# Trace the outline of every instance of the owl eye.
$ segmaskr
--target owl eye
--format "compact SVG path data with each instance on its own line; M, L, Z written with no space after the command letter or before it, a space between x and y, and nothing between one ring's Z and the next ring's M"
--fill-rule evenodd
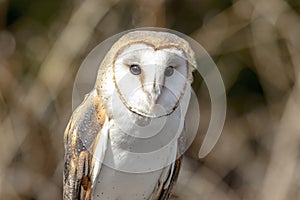
M166 75L164 76L169 76L173 75L174 71L174 67L172 66L168 66L165 70L164 74Z
M134 64L130 66L130 71L133 75L137 75L141 74L141 70L140 66Z

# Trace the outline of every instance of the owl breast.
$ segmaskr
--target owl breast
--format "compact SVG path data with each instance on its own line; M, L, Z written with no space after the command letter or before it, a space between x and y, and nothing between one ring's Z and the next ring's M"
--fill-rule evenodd
M153 118L143 117L133 113L124 106L124 108L119 108L116 118L109 121L109 138L104 161L96 179L96 183L93 194L94 199L128 200L129 199L135 200L148 199L154 190L163 171L169 168L171 163L175 161L177 149L177 139L181 133L183 128L183 124L180 125L180 109L176 109L171 115L160 118Z
M98 200L142 200L146 199L148 200L152 193L160 177L162 170L147 173L139 174L132 174L116 171L110 168L105 166L102 170L98 177L97 182L98 180L96 187L94 191L93 199ZM106 184L100 184L104 182Z

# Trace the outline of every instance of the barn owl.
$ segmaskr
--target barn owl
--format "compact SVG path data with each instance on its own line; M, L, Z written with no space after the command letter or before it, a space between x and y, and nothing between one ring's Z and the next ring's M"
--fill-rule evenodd
M184 118L189 104L191 91L192 75L195 65L194 53L187 41L176 35L171 33L155 31L133 31L124 35L116 41L107 53L99 67L95 86L73 113L65 131L64 138L65 151L63 184L64 189L63 196L65 200L83 199L106 200L165 200L169 199L171 191L177 179L181 164L182 153L184 148Z

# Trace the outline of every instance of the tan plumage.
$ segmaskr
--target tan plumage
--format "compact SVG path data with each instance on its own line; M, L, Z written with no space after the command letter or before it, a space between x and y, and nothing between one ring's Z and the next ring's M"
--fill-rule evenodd
M85 99L75 112L73 114L65 131L64 137L65 149L65 158L64 177L63 181L64 185L64 190L63 199L91 199L92 187L92 183L91 181L94 176L93 172L93 168L95 160L91 153L97 144L100 137L99 131L102 127L107 116L103 107L100 102L99 98L87 95Z
M166 49L174 49L181 52L186 60L186 71L184 74L186 80L183 85L179 87L178 98L170 107L172 110L164 115L172 115L177 108L179 102L189 100L186 93L186 84L190 85L192 81L192 74L195 64L194 54L188 43L184 40L175 35L169 33L150 31L135 31L122 36L112 47L106 55L99 68L98 75L94 89L90 93L86 95L85 99L81 104L74 112L71 118L64 134L65 154L64 179L63 178L64 190L63 198L66 200L81 199L93 199L96 195L98 199L102 199L100 190L94 191L99 187L101 176L106 181L104 174L107 169L103 166L102 161L105 160L106 151L109 146L109 140L113 140L113 132L111 129L113 123L116 124L111 103L112 89L116 89L120 98L126 109L135 117L145 117L148 111L133 107L127 100L117 80L116 69L116 61L125 50L136 44L142 44L152 48L154 52ZM182 136L178 137L177 152L177 157L176 161L167 166L161 171L156 184L151 191L151 195L143 199L167 200L177 179L181 164L182 147L184 146ZM140 80L144 92L146 92L142 81L141 77ZM102 185L107 183L101 183Z

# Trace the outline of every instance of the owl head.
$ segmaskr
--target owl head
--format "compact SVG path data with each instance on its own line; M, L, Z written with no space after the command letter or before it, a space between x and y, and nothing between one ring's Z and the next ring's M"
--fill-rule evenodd
M148 31L133 31L122 36L111 48L106 55L99 69L97 81L95 86L106 98L112 95L113 92L117 92L118 97L126 108L132 112L141 116L150 117L157 117L169 115L176 110L180 102L189 91L189 87L192 82L192 73L195 68L196 64L193 51L187 41L174 34L166 32Z

